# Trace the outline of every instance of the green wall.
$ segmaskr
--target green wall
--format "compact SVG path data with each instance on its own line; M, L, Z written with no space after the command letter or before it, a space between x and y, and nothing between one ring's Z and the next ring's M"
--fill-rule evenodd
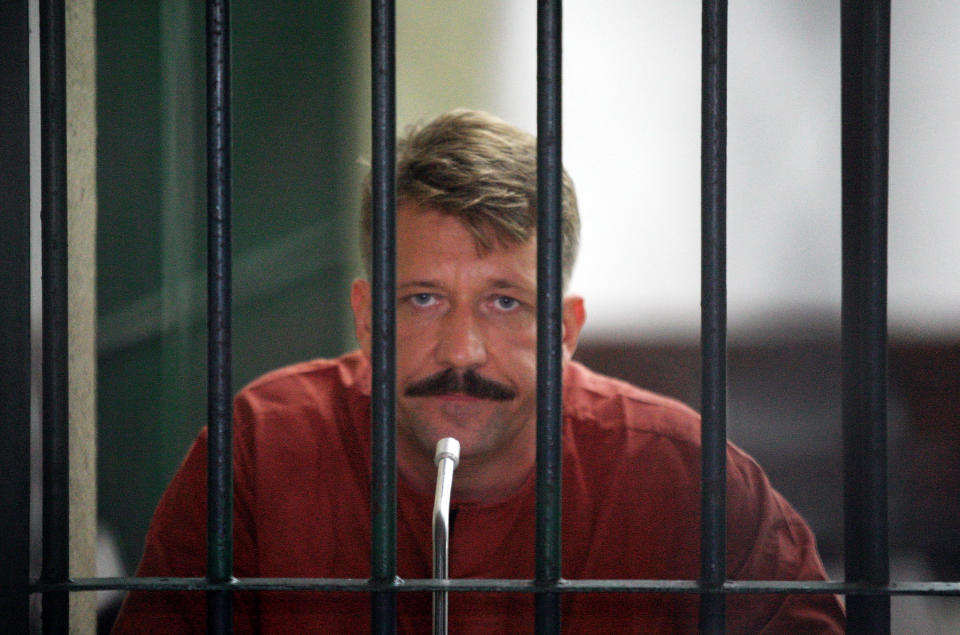
M99 225L98 232L98 499L100 520L116 532L127 567L136 566L149 519L162 491L206 418L206 267L204 17L202 4L154 0L133 3L101 2L97 4ZM233 253L234 257L233 378L235 390L261 373L285 363L321 355L336 355L351 346L348 294L356 256L353 245L358 172L353 106L359 75L353 62L350 4L330 1L256 3L249 0L233 2Z

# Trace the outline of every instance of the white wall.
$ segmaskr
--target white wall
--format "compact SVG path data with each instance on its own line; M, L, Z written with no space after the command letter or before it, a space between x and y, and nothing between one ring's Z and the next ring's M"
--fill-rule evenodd
M601 3L566 2L564 21L564 159L577 184L584 221L582 254L572 286L588 298L588 337L616 331L651 337L696 334L699 322L699 244L700 6L696 2L607 0ZM728 277L730 332L743 332L765 322L838 321L840 300L840 44L839 5L828 0L755 2L733 0L729 9ZM960 216L953 207L960 193L954 149L960 145L960 50L952 36L960 30L960 4L920 0L893 4L892 54L889 313L892 334L929 336L960 335ZM532 3L509 3L501 7L499 38L492 52L500 68L496 112L527 129L535 130L535 8Z

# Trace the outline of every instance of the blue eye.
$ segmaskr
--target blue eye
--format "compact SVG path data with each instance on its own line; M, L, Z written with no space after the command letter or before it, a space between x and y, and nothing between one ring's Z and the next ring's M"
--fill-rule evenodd
M424 307L432 305L436 300L434 294L428 293L418 293L411 296L410 299L413 304L420 307Z
M497 307L502 310L511 310L517 307L519 303L516 299L508 296L498 296L495 302Z

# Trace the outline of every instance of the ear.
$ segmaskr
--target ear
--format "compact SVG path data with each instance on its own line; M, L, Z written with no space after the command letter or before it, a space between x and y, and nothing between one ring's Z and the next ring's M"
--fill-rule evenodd
M563 331L562 338L562 343L565 360L569 361L572 357L576 349L580 333L583 327L586 318L585 307L583 297L572 295L564 298L562 312Z
M371 353L371 335L372 331L371 300L370 284L367 280L358 279L353 282L351 290L351 304L354 316L356 338L363 353L369 357Z

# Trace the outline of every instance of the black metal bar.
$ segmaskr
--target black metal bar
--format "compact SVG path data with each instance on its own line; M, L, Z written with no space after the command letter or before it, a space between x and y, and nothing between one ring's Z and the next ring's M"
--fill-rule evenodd
M43 531L43 558L41 578L48 582L67 580L69 576L68 344L67 339L67 180L66 149L65 13L63 0L49 0L40 3L41 131L41 179L43 343ZM44 634L66 632L69 619L67 592L44 593L42 605Z
M233 558L232 509L233 484L232 447L231 333L231 173L229 0L209 0L207 4L207 94L208 284L208 532L207 578L212 582L223 583L232 580ZM207 595L207 630L211 633L232 633L232 591L210 591Z
M704 0L702 14L702 146L701 163L702 246L701 327L702 365L702 497L701 538L701 583L709 589L720 589L726 577L726 511L725 507L726 451L726 105L727 5L725 0ZM723 594L707 592L700 597L700 632L705 633L723 633L725 626L725 602Z
M4 113L4 123L0 128L0 213L0 321L0 357L3 361L3 371L0 375L0 421L3 437L0 450L0 557L0 632L24 633L29 631L30 501L30 367L30 213L28 4L26 0L0 3L0 112Z
M842 313L844 461L845 579L883 588L889 581L887 502L886 401L887 361L886 296L887 279L887 198L889 113L890 0L842 2L842 230L843 252ZM890 633L890 601L887 595L849 597L847 604L849 633Z
M395 9L393 0L373 0L371 5L372 87L372 402L372 459L371 519L372 527L371 563L372 581L382 583L394 581L397 575L396 484L396 445L394 424L395 402L395 265L396 243L395 235L396 187L395 162L396 152ZM371 595L371 620L373 633L386 634L396 631L396 594L392 592L376 592Z
M537 423L536 582L540 587L555 584L561 579L562 409L562 232L562 121L561 98L562 9L560 0L541 0L538 4L537 58L537 98L538 254ZM560 598L556 592L541 592L536 595L536 633L559 633L561 625Z
M222 584L211 584L204 578L87 578L56 584L31 585L31 592L46 592L54 590L85 592L111 589L134 590L177 590L310 591L325 592L334 591L367 592L386 591L412 593L440 591L457 592L538 592L543 589L530 579L483 579L463 578L440 581L433 579L406 579L375 583L368 579L312 578L245 578ZM896 582L883 587L860 583L820 581L726 581L717 592L725 594L813 594L947 596L960 596L960 582ZM685 580L579 579L560 581L549 588L556 593L612 592L621 593L667 593L698 594L704 590L698 581Z

